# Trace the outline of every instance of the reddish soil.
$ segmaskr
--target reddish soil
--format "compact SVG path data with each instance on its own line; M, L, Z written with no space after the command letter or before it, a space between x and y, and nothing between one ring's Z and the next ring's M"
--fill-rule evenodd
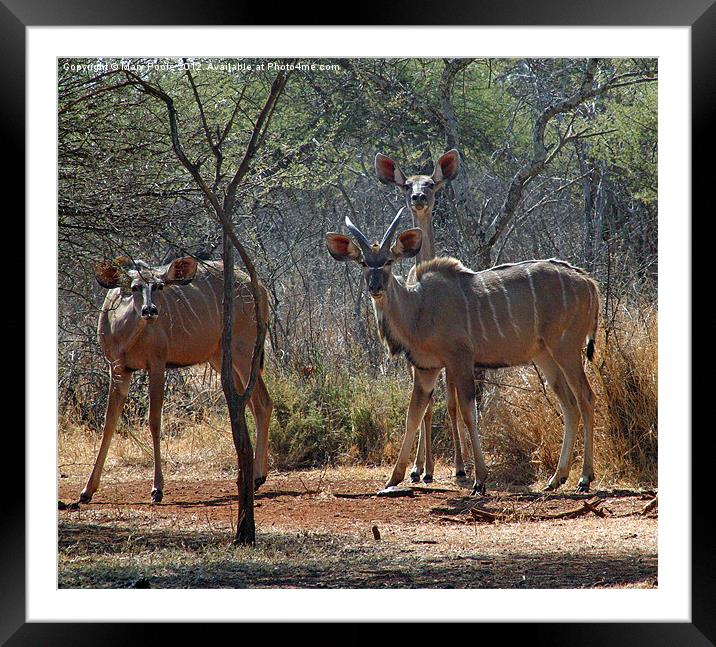
M561 587L655 587L657 583L657 510L641 514L654 493L612 490L580 495L567 492L547 495L541 492L491 492L485 497L469 497L469 491L446 479L430 486L418 485L410 488L410 495L396 498L375 496L385 476L381 470L349 470L274 473L256 495L256 520L260 542L271 536L304 534L335 537L345 551L358 551L365 556L380 544L386 558L409 552L421 560L421 566L405 580L405 567L400 569L402 579L379 580L380 562L350 580L345 574L334 581L343 586L471 586L556 588ZM159 505L149 504L150 481L107 482L102 485L91 504L60 512L60 546L90 544L97 528L106 528L102 539L112 543L114 532L122 536L125 530L149 518L153 528L165 527L187 532L219 528L224 532L232 528L236 518L236 487L230 480L167 480L164 501ZM456 580L451 567L468 558L485 566L480 579ZM573 519L545 518L556 513L580 509L584 501L597 498L603 517L590 512ZM60 480L59 496L65 502L76 500L81 483L73 478ZM317 586L326 584L289 573L277 580L276 586ZM475 521L470 510L477 507L503 517L495 522ZM440 566L430 578L431 564Z

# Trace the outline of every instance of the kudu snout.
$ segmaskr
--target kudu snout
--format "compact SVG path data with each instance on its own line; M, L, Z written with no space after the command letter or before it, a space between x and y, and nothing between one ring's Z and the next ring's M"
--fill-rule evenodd
M411 194L410 198L412 205L417 206L421 206L427 204L427 198L424 192L416 192Z
M161 280L153 274L141 275L142 283L137 285L138 290L141 290L142 300L140 311L141 318L146 321L154 321L159 315L159 309L154 300L156 292L163 289L163 284Z
M157 306L152 303L147 305L143 305L141 309L141 314L142 318L151 320L157 317L159 313Z
M372 268L368 270L366 276L367 288L371 296L378 296L383 292L384 286L383 267L378 268Z

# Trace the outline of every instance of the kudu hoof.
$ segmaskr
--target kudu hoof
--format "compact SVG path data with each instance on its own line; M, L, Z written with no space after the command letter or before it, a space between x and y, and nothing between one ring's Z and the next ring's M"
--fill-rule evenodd
M410 479L412 483L419 483L420 481L420 473L416 471L414 471L410 473Z
M254 480L254 490L255 492L259 490L260 486L264 484L266 481L266 476L262 476L260 477L256 477Z
M555 491L562 485L566 482L567 478L562 476L559 480L553 479L555 478L549 480L543 491Z
M576 492L581 493L585 493L590 491L590 484L594 479L594 474L590 474L588 478L580 477L576 490Z
M90 503L92 499L92 495L84 494L86 493L81 493L79 499L78 503L82 504L86 504Z
M163 496L163 491L155 489L151 491L151 503L153 504L157 504L162 502Z
M479 495L484 496L486 492L486 486L484 482L482 483L475 482L471 491L471 496L475 496Z
M427 474L423 476L423 479L422 479L424 483L428 484L433 482L433 476L431 475L427 475Z

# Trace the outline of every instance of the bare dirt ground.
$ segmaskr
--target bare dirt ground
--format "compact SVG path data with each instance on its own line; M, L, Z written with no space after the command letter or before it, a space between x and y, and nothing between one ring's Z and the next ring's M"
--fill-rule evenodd
M389 498L375 496L389 472L384 468L346 468L272 474L256 496L257 548L235 548L231 544L236 516L236 485L230 480L167 479L163 504L149 504L150 480L106 478L91 504L58 512L60 587L242 588L247 587L351 588L398 587L425 588L596 588L629 587L652 588L657 586L657 510L641 513L654 493L617 490L578 495L567 492L548 495L538 491L489 492L486 497L469 497L469 487L460 487L447 476L430 485L411 486L409 496ZM75 501L82 486L80 477L63 475L59 483L59 498L64 502ZM586 500L596 501L602 517L589 510L576 518L545 518L582 508ZM491 522L489 514L477 520L471 510L476 507L499 517Z

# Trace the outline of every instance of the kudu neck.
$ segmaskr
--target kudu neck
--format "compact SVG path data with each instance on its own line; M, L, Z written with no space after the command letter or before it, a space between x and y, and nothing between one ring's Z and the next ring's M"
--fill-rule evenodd
M435 241L434 230L432 222L432 209L427 209L422 212L412 212L414 225L420 228L423 235L421 248L416 257L416 265L422 262L435 259Z
M384 316L388 317L395 324L402 328L401 322L408 322L413 320L419 299L419 296L415 286L409 286L391 274L390 280L384 293L384 297L376 306L382 311Z
M113 337L118 351L125 353L132 349L138 341L148 325L147 321L143 319L137 311L132 299L126 301L120 297L115 303L113 307L108 310L107 314L110 324Z

